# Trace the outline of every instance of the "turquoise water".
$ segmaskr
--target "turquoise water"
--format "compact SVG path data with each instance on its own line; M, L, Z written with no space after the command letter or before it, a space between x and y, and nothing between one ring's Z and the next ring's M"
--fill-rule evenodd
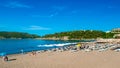
M56 47L58 46L48 46L50 45L57 44L55 45L59 44L68 43L76 42L74 41L62 41L48 40L42 40L28 39L21 39L23 40L15 39L3 39L5 40L0 40L0 53L4 52L8 54L22 53L21 52L22 49L24 52L27 52L35 50L43 50ZM40 47L41 46L43 47Z
M27 52L35 50L46 50L47 49L59 47L65 45L71 44L75 42L84 42L82 41L87 42L92 40L84 41L85 40L76 41L69 41L55 40L43 40L29 39L20 39L22 40L16 39L3 39L1 40L0 41L0 55L2 53L11 54L22 53L22 51Z

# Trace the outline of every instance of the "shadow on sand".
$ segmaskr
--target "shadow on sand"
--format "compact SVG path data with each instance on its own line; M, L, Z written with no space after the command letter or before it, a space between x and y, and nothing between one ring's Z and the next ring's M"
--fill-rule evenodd
M17 59L10 59L7 61L15 61Z

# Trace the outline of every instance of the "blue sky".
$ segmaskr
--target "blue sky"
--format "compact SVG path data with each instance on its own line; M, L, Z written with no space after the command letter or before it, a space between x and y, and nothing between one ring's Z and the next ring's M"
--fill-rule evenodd
M24 32L28 32L28 33L41 35L54 33L57 32L67 31L80 30L99 30L106 31L110 30L114 28L119 28L120 26L120 0L0 0L0 31L11 31Z

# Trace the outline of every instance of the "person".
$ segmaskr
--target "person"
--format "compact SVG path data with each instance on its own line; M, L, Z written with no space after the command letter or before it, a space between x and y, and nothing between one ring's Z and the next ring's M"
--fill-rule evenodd
M33 50L30 54L30 57L32 55L36 56L36 52L34 51Z
M21 48L21 53L24 54L24 50L22 49Z
M8 61L8 56L3 56L3 60L6 61Z
M78 51L79 49L80 51L81 44L79 43L76 45Z

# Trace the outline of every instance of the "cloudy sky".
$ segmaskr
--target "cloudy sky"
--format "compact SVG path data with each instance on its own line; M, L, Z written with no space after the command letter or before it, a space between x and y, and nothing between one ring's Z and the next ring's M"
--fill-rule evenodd
M65 31L80 30L99 30L106 31L110 30L114 28L119 28L120 26L120 0L0 0L0 31L11 31L26 32L34 34L42 35L52 33Z

